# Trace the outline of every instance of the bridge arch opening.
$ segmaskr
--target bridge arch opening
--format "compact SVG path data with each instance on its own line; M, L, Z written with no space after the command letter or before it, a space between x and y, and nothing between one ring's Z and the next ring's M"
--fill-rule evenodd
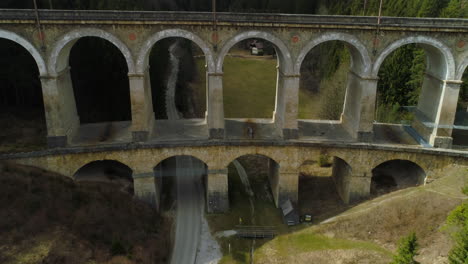
M128 74L136 72L132 55L126 45L113 35L103 30L90 28L84 28L78 30L74 30L61 37L55 44L49 56L48 63L49 72L61 92L60 96L64 106L61 112L67 117L63 121L69 137L68 142L72 144L81 144L127 141L131 141L131 133L130 128L132 119L129 80Z
M337 191L334 180L332 176L333 168L333 159L335 158L322 154L315 159L310 159L302 163L302 164L299 168L299 176L298 197L300 213L301 215L310 214L317 220L324 218L341 211L345 206L340 197Z
M125 58L117 47L107 40L95 37L83 37L76 41L70 51L69 62L74 95L76 100L77 111L81 124L112 122L127 121L131 121L130 88L129 89L128 68Z
M393 43L386 48L378 56L374 65L373 71L378 77L376 100L374 132L377 141L389 141L393 143L414 144L421 138L427 142L431 140L437 118L440 101L446 80L454 77L455 71L453 64L453 56L448 48L436 40L423 37L409 37ZM408 130L409 126L413 129Z
M307 52L300 64L300 80L298 114L300 131L302 136L312 136L317 137L336 136L336 133L341 130L346 134L341 128L340 121L343 114L345 103L345 97L347 93L356 93L355 89L359 89L359 87L351 87L354 79L349 77L350 73L356 71L356 74L361 75L365 72L363 64L363 56L360 50L345 41L339 40L330 40L325 42L317 43Z
M181 37L167 37L158 41L153 45L149 54L148 62L153 106L156 121L154 129L158 136L169 136L174 135L174 126L171 126L167 123L183 126L185 129L179 129L179 133L187 133L193 136L206 136L208 131L205 120L206 114L206 102L207 94L206 75L208 59L206 54L202 48L195 42L189 39Z
M348 162L343 159L339 157L333 157L332 166L332 177L335 183L336 189L339 195L345 204L350 202L349 190L351 189L350 183L350 178L352 177L353 171L352 167L350 166Z
M274 45L270 42L259 38L251 38L240 41L230 49L223 61L223 95L225 118L256 118L271 119L274 110L276 91L276 79L278 62L277 55Z
M377 89L377 100L375 114L375 119L377 123L400 124L410 124L414 117L415 109L419 99L424 77L424 72L427 67L426 53L424 49L416 44L409 44L397 49L388 56L382 64L378 73L379 79ZM436 98L434 98L432 103L436 103Z
M263 155L253 154L249 154L238 157L228 165L228 180L230 209L231 213L238 214L242 219L242 224L251 225L272 225L275 221L282 222L281 218L275 205L277 203L279 192L279 165L275 160ZM267 218L271 215L271 219Z
M371 186L370 193L375 196L410 187L412 187L424 184L426 173L419 165L411 161L405 160L390 160L379 165L372 170Z
M290 54L284 43L276 37L266 32L248 31L235 36L224 44L220 51L217 63L217 72L223 73L223 99L226 133L227 137L255 138L259 136L266 137L278 137L282 136L275 129L274 123L281 125L285 108L282 98L285 88L283 84L284 76L291 76L293 71Z
M208 168L205 162L195 157L184 155L168 157L157 164L153 170L155 178L157 197L159 206L162 211L169 211L174 209L174 206L186 208L203 204L204 200L204 192ZM189 218L194 216L186 214Z
M132 171L128 166L118 161L114 160L100 160L98 161L94 161L87 164L78 169L73 176L74 180L78 182L89 182L101 184L106 185L110 185L124 192L128 193L132 195L134 194Z
M37 59L33 55L31 49L36 50L31 46L24 46L24 43L14 41L9 39L7 34L5 37L0 29L0 125L2 128L0 132L0 152L9 152L28 151L40 149L46 147L46 142L47 130L45 112L41 81L38 75L42 74Z
M468 67L465 66L464 74L461 77L462 85L461 83L459 94L455 119L454 125L455 125L452 133L453 141L454 148L467 149L468 147ZM466 60L466 65L468 65L468 57Z

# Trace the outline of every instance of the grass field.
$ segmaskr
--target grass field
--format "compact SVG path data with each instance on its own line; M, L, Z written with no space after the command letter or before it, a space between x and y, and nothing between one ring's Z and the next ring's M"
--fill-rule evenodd
M272 118L275 105L276 92L277 70L276 71L277 60L269 58L252 58L227 56L224 63L223 90L224 109L226 118ZM320 95L311 93L305 89L299 89L299 100L298 119L319 119L319 112L322 99ZM195 90L197 94L196 98L205 99L205 95L206 85L204 81L195 83ZM205 72L205 61L201 58L197 58L197 65L200 76ZM197 103L197 105L205 105L205 101Z
M224 63L223 94L225 117L228 118L272 118L275 104L276 88L276 82L277 74L276 69L277 61L273 59L252 59L232 57L226 56Z

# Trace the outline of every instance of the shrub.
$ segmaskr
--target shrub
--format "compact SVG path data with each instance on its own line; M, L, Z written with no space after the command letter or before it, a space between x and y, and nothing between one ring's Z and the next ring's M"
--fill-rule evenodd
M455 238L456 242L454 246L449 253L448 257L449 261L450 264L464 264L468 263L468 226L465 221L465 224L461 231L456 234Z
M113 240L111 246L111 253L113 256L120 255L126 255L127 252L124 246L120 240Z
M329 167L333 164L330 161L330 156L327 154L320 154L319 158L317 164L318 162L319 167Z

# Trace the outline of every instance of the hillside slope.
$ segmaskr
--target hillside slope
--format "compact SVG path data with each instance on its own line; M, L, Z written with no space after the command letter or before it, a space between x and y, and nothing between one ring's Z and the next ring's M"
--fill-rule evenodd
M468 182L468 168L455 165L441 172L446 176L424 186L402 190L362 203L341 214L318 225L312 226L296 232L278 237L261 247L257 253L257 263L310 263L310 259L314 259L314 263L331 263L329 259L333 259L333 263L388 263L391 259L391 252L395 252L398 240L412 231L416 232L421 247L417 261L430 264L445 263L448 252L452 245L450 235L442 230L448 213L467 198L461 192L461 186L465 186Z
M37 169L0 163L0 264L30 264L41 263L46 264L117 263L121 264L144 263L165 263L169 255L170 245L168 236L170 224L165 221L150 207L133 199L131 195L120 191L118 186L113 186L109 184L84 182L76 183L66 177Z

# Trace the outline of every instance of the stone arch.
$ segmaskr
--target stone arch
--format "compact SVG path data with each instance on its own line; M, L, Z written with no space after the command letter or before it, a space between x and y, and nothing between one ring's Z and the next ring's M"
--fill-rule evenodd
M119 39L110 33L100 29L90 28L83 28L69 32L61 37L56 43L53 48L49 58L49 72L55 75L68 67L69 63L68 59L69 59L70 52L73 46L80 38L87 37L95 37L103 39L108 41L118 48L126 60L129 73L135 73L135 67L133 58L130 49Z
M432 74L438 74L438 77L442 80L452 80L455 76L455 72L456 70L454 57L450 49L443 43L436 39L424 36L411 36L396 41L387 46L378 56L373 66L372 73L373 77L377 77L381 66L384 61L392 52L401 47L408 44L418 44L422 46L426 52L427 60L427 70L431 71Z
M277 207L281 205L282 202L284 202L281 197L281 175L280 171L281 167L280 163L276 160L271 158L270 156L258 153L250 154L252 153L243 153L242 155L238 156L229 163L227 165L225 168L229 170L228 167L232 164L237 172L239 176L241 181L244 182L243 178L247 178L250 186L253 187L250 191L252 195L255 191L252 181L256 182L257 188L260 181L262 186L265 183L269 185L270 189L271 194L273 198L273 201ZM242 158L250 166L254 163L258 173L251 173L241 162Z
M204 164L206 170L208 169L209 165L204 159L198 157L197 155L193 155L192 153L179 153L181 154L176 154L165 156L164 158L158 159L153 165L152 163L153 168L153 172L154 171L161 165L166 161L180 157L188 157L201 163L202 164Z
M70 174L66 176L73 178L76 173L82 168L92 163L102 161L114 161L124 165L131 169L133 171L135 171L135 167L134 169L131 165L129 167L128 163L130 162L124 162L118 157L106 157L108 156L100 158L92 157L88 157L90 158L81 160L79 161L81 162L68 165L70 169L69 170ZM73 158L74 157L70 157L70 162L72 162Z
M358 73L363 75L369 73L371 66L371 60L367 49L358 38L352 35L344 33L334 32L328 32L320 35L314 38L303 48L298 57L294 66L294 70L299 75L301 67L303 61L307 55L312 49L321 44L326 42L333 41L338 41L345 42L349 48L351 56L351 69L357 69Z
M201 48L204 53L206 57L207 68L209 72L213 72L215 69L214 57L213 52L209 45L204 41L197 35L189 31L181 29L167 29L154 34L143 44L138 56L136 64L136 73L144 73L149 63L149 57L152 49L155 44L162 39L174 37L178 37L190 40L195 43Z
M276 157L272 157L269 154L261 152L255 152L247 151L243 153L234 153L224 160L223 164L219 167L226 168L227 168L229 164L241 157L246 156L253 155L262 156L268 158L276 163L276 164L281 165L281 164L280 160Z
M210 166L211 163L208 161L207 157L205 157L196 152L192 152L188 151L186 152L170 153L166 153L163 155L161 155L154 159L150 160L148 160L149 167L154 166L156 166L165 160L176 157L181 156L189 156L198 160L199 160L208 166Z
M223 67L224 59L227 54L232 47L236 44L243 40L251 38L257 38L266 40L272 43L276 47L276 51L278 55L279 61L279 65L282 69L284 74L293 74L292 58L289 50L282 40L270 33L261 31L246 31L236 35L227 41L222 47L219 53L216 65L216 72L223 72Z
M113 163L121 165L126 167L130 170L133 171L133 169L129 166L126 164L118 160L114 159L104 159L102 160L97 160L91 161L78 168L73 175L73 177L76 177L76 174L82 169L92 164L98 163L101 162L113 162Z
M413 163L420 167L420 168L426 172L430 171L430 167L429 169L427 165L428 164L422 163L418 160L421 160L414 157L410 157L410 156L406 154L407 155L402 154L404 155L397 155L396 157L394 156L393 158L383 157L376 159L371 163L369 164L368 168L372 169L377 167L382 164L393 160L405 160Z
M409 187L412 187L424 184L427 174L423 168L415 162L405 159L392 159L381 163L372 169L371 188L371 194L383 194L392 191Z
M155 160L154 164L151 165L154 167L156 167L163 162L170 159L180 157L190 157L199 161L208 166L208 164L205 160L201 158L197 155L195 155L192 153L178 153L176 154L172 154L165 156L161 156L161 158L156 160Z
M31 55L34 59L38 67L40 75L43 76L47 75L48 72L46 64L44 59L38 50L29 41L17 34L9 31L1 30L0 28L0 38L10 40L18 44L27 50Z
M118 187L121 191L134 195L133 176L133 170L126 164L116 160L108 159L104 159L90 162L79 168L73 175L73 180L77 182L90 182L108 184L112 185L114 187Z

